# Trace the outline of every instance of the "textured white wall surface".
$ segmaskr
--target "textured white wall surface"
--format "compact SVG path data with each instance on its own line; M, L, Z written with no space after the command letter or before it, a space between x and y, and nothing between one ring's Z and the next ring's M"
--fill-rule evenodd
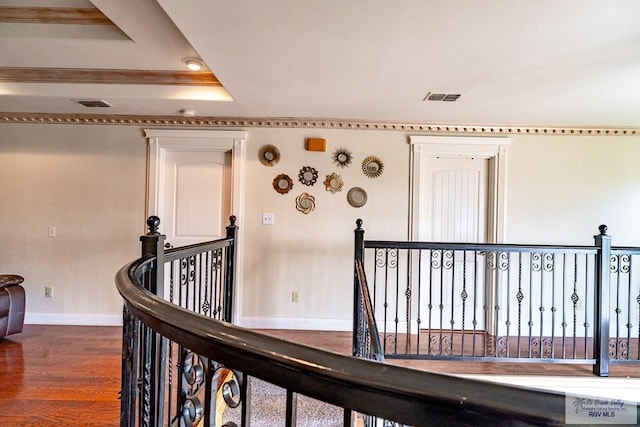
M306 129L249 129L248 134L245 162L244 213L237 219L242 230L240 254L243 270L238 309L239 321L246 326L327 329L349 329L351 325L353 233L357 217L364 219L365 239L407 239L409 199L409 132ZM121 300L112 281L117 269L139 255L139 235L145 231L146 143L141 129L134 126L105 126L0 124L0 271L24 275L27 294L27 323L116 324L121 321ZM607 223L614 245L640 245L640 226L636 218L640 208L640 169L634 165L640 156L640 138L636 137L513 136L508 155L506 243L592 244L599 224ZM258 161L258 150L267 143L279 148L282 160L271 168ZM366 177L361 170L362 159L371 155L381 158L385 171L377 178ZM365 189L368 197L365 206L356 209L347 203L346 193L354 185ZM273 178L286 172L295 182L290 193L278 194L272 187ZM329 193L322 184L326 175L334 172L342 175L345 184L341 192ZM315 209L307 215L296 210L295 198L305 191L315 198ZM296 177L303 166L312 166L320 172L314 186L304 186ZM353 153L353 162L344 169L333 163L332 153L342 147ZM312 152L304 149L307 136L327 139L327 152ZM274 213L275 225L262 225L264 213ZM44 298L44 286L54 286L54 298ZM48 226L56 226L56 238L48 237ZM298 303L292 302L292 291L298 292Z

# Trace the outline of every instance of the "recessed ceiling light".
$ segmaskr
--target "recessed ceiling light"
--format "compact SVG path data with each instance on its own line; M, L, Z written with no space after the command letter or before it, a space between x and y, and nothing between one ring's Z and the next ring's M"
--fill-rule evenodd
M196 110L184 108L179 111L182 115L184 117L194 117L196 114Z
M188 57L182 59L182 62L186 64L189 69L193 71L197 71L201 69L203 65L202 61L196 58Z

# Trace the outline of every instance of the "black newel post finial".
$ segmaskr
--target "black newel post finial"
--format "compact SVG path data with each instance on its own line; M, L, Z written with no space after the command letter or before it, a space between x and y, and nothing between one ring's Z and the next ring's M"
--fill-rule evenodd
M154 267L149 271L150 279L147 283L148 290L157 295L162 296L164 288L164 243L166 236L159 232L160 218L156 216L149 216L146 222L149 232L145 235L141 236L140 240L142 244L141 253L142 256L150 255L155 256L156 260Z
M362 227L363 223L363 220L359 218L356 221L357 228L354 230L355 238L355 258L363 261L364 251L364 235L365 231Z
M158 229L159 231L160 219L160 218L156 216L149 216L146 222L149 231L148 235L155 235L159 234Z
M603 224L599 226L600 235L605 236L607 232L608 226L604 224Z
M235 244L235 240L238 227L236 224L237 218L234 214L229 217L229 225L226 226L226 237L230 239L233 239Z

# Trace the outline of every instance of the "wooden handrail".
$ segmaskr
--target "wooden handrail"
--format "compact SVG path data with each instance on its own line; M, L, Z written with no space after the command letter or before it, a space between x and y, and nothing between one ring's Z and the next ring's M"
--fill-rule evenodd
M431 373L342 355L286 341L215 320L178 307L143 289L138 281L140 270L152 264L147 258L126 265L116 274L116 286L123 298L128 311L143 323L161 335L203 356L246 374L285 388L340 407L416 426L435 425L449 422L497 425L516 421L523 424L563 425L565 417L565 398L563 394L534 390Z
M371 301L369 290L362 260L356 259L355 262L358 283L360 288L360 296L362 300L362 304L364 311L365 318L364 320L368 328L370 336L373 356L379 361L384 361L384 350L382 347Z

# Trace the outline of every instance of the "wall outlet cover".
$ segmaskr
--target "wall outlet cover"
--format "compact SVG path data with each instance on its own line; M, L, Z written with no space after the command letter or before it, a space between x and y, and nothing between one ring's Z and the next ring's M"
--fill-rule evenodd
M263 213L262 216L262 224L265 225L274 225L275 223L275 215L272 213Z

